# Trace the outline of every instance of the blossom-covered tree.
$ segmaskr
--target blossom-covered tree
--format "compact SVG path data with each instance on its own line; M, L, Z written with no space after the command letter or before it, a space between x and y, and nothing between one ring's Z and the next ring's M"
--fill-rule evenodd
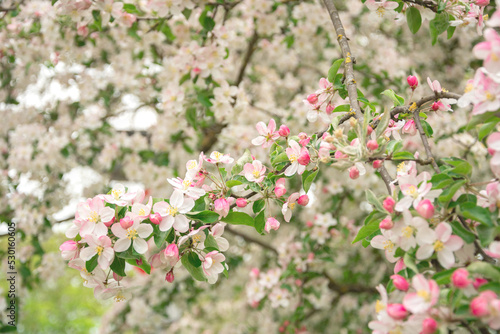
M24 294L58 276L65 262L81 274L84 286L93 289L95 299L117 301L102 321L102 331L171 332L258 333L319 333L335 327L341 333L445 333L451 332L488 333L500 330L500 238L499 217L500 133L499 2L472 0L386 0L382 1L284 0L123 0L6 0L0 9L1 114L5 122L0 137L2 172L0 218L17 229L1 238L17 237L17 265ZM43 248L47 240L65 234L58 258Z

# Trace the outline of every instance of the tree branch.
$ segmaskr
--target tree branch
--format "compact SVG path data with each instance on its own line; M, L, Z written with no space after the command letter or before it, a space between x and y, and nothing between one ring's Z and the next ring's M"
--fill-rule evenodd
M427 155L427 158L431 160L431 163L436 173L440 174L440 170L431 151L429 143L421 123L420 120L419 112L419 108L416 108L414 112L414 116L413 117L424 147Z
M357 90L353 66L354 61L355 63L355 58L352 56L345 30L342 23L338 12L332 0L322 0L328 11L337 35L337 39L341 49L343 57L345 60L345 80L350 102L351 109L354 111L357 119L361 119L363 118L361 110L359 106Z
M402 0L402 1L407 3L416 4L429 9L435 12L439 11L438 10L438 4L433 1L429 0Z

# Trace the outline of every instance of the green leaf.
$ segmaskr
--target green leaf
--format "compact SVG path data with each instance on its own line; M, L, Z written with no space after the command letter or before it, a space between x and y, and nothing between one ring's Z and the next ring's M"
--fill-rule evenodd
M186 119L189 124L196 130L197 128L197 117L196 108L192 107L191 107L187 109L186 114Z
M140 13L139 9L138 11L135 5L128 3L124 3L123 8L124 11L128 13L135 14L140 14Z
M168 229L170 230L164 231L160 231L158 228L158 232L154 234L154 239L155 245L159 248L160 248L164 245L163 244L167 238L170 234L175 234L173 228ZM155 224L155 233L157 228Z
M498 282L489 282L487 283L482 285L478 288L479 292L490 290L494 292L498 295L500 295L500 283Z
M432 45L433 45L437 42L437 38L439 35L447 30L449 26L449 14L445 12L438 14L436 14L435 18L431 21L430 21L429 25L432 41Z
M467 244L473 243L476 238L475 234L465 228L464 227L459 221L453 221L452 223L451 221L451 226L454 234L455 234L462 238Z
M304 178L304 176L305 172L302 177L303 186L304 190L307 193L309 191L310 187L311 186L319 171L320 170L316 170L308 175Z
M254 213L257 213L261 211L265 206L265 200L263 199L259 199L253 203L252 209Z
M483 124L479 130L478 138L480 141L484 139L487 136L496 128L497 124L496 122L492 122L484 124Z
M348 112L352 109L351 108L349 104L343 104L345 105L340 105L336 107L333 111L333 113L340 112Z
M205 30L210 31L215 27L215 22L212 17L211 17L207 15L209 10L207 7L202 13L199 18L199 21L202 26Z
M475 227L481 244L482 246L487 247L495 238L497 234L496 232L495 234L495 228L483 225L480 225Z
M415 264L414 258L408 253L406 253L403 258L404 260L405 265L415 273L417 274L420 272Z
M375 195L370 189L366 189L365 191L366 193L366 197L367 201L375 207L375 209L381 212L386 212L382 204Z
M86 261L85 266L88 273L91 273L96 267L98 263L98 254L95 254L90 260Z
M404 105L405 99L400 96L399 96L391 89L389 89L382 92L381 95L384 95L388 97L394 102L394 106L400 106Z
M421 124L425 134L428 137L432 137L433 133L433 129L432 128L428 122L424 120L421 120Z
M217 250L219 250L219 247L214 237L210 234L208 234L204 242L204 246L207 248L214 248Z
M110 267L116 274L122 277L125 277L126 275L125 270L124 272L125 266L126 261L122 258L118 257L115 256L113 262Z
M330 68L328 72L328 80L330 83L334 83L335 82L335 78L340 67L344 61L344 58L336 60Z
M263 234L264 229L265 225L265 210L263 210L256 216L255 221L255 228L258 233Z
M271 160L272 165L274 166L280 163L284 162L288 162L289 161L288 154L287 156L286 152L282 152L272 159Z
M394 152L398 152L403 146L401 141L392 140L387 144L386 149L386 153L389 155L393 154Z
M405 151L401 151L403 152L399 152L395 153L392 157L392 160L414 160L415 158L413 154L409 152Z
M187 213L186 216L190 219L200 221L204 223L213 223L219 220L219 214L216 213L212 211L207 210L195 213L191 212L192 213Z
M450 284L451 282L451 277L456 268L451 268L453 269L444 270L435 274L432 278L436 281L437 284L441 285L446 284Z
M422 18L420 12L417 8L413 7L409 7L406 11L406 15L408 26L410 30L413 34L416 34L420 28L422 23Z
M138 260L139 259L126 259L126 262L141 269L148 274L150 274L151 270L151 266L146 260L144 257L140 256L140 260L139 262L142 264L138 264Z
M189 254L184 254L186 255L182 256L181 261L182 264L187 270L195 280L202 281L206 281L206 279L205 275L204 275L201 267L196 267L191 264L189 258Z
M221 218L221 221L229 224L236 225L245 225L253 227L255 226L255 222L253 218L249 215L245 213L241 212L238 212L230 211L226 217Z
M500 281L500 271L490 264L485 262L477 261L478 262L474 262L467 267L467 269L470 273L474 273L479 274L493 281Z
M376 138L379 138L383 133L386 129L388 125L391 118L391 114L389 110L386 110L382 116L375 130Z
M450 26L449 28L448 26L447 33L447 39L451 39L453 36L455 32L456 28L456 26Z
M490 212L488 209L478 206L474 203L466 202L459 205L460 210L460 214L466 218L479 222L487 226L493 227L493 223Z
M467 182L464 180L460 180L458 181L457 181L448 188L445 189L438 198L438 202L445 203L451 200L456 192Z
M451 177L445 174L441 173L433 175L430 181L432 184L432 189L441 189L446 187L452 184L454 181Z
M235 180L229 180L226 182L226 186L229 188L243 184L241 181Z
M374 211L375 212L370 213L365 220L365 224L359 231L352 243L353 244L361 240L362 240L371 235L378 230L379 230L379 224L382 219L386 216L386 214Z
M200 267L202 263L197 253L193 252L189 252L187 257L190 264L194 266L195 267Z

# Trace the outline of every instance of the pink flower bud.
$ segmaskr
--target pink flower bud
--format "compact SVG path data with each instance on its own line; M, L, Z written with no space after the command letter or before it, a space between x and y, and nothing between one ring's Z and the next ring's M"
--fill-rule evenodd
M258 278L259 274L260 274L260 270L257 268L252 268L250 272L250 277L255 279Z
M129 216L123 217L125 218L120 219L120 224L123 229L127 229L133 225L133 221L131 217Z
M284 326L280 326L278 330L280 334L281 333L284 333L286 329Z
M373 128L369 125L368 124L367 131L367 135L371 135L372 131L373 133Z
M123 278L124 277L120 276L117 274L113 272L113 278L116 279L114 280L118 282L122 280Z
M318 102L318 97L315 93L311 94L307 96L307 100L310 104L314 104Z
M166 274L165 280L169 282L170 283L172 283L173 282L175 278L172 270L170 271Z
M285 320L283 324L285 327L289 326L290 325L290 321L289 320Z
M388 304L386 310L388 315L392 318L396 320L403 320L408 314L407 310L406 309L402 304Z
M481 286L489 282L487 281L489 280L482 278L475 278L473 282L473 286L476 290Z
M414 120L408 120L405 124L402 129L402 133L411 135L412 136L416 134L417 132L416 126Z
M246 207L248 203L247 199L243 198L240 198L236 199L236 205L241 208Z
M338 150L337 150L334 155L334 158L337 159L341 159L348 158L348 155Z
M369 140L367 143L367 147L368 149L374 151L372 150L376 150L379 146L376 140Z
M373 168L378 169L381 167L382 167L382 162L383 164L382 160L377 160L373 161L373 165L372 163Z
M419 214L425 219L429 219L434 216L435 210L434 206L430 200L429 199L425 199L421 201L420 202L416 209Z
M490 155L494 155L495 154L495 150L491 148L488 148L487 150Z
M332 114L333 110L335 109L334 105L333 105L329 103L328 104L326 107L326 110L325 110L328 115Z
M480 295L472 300L469 307L472 314L477 317L483 317L489 315L489 310L488 303L489 305L488 299L485 298Z
M224 198L220 198L214 201L214 211L223 217L226 217L228 214L230 209L230 205L228 199Z
M436 321L432 318L428 317L429 318L425 318L422 323L422 330L420 334L432 334L436 332L438 325Z
M358 178L360 174L358 169L354 166L349 169L349 177L352 179L356 179Z
M284 137L288 137L288 136L290 133L290 129L285 125L281 125L278 132L280 136Z
M394 207L396 202L395 201L392 197L388 196L383 202L383 205L384 209L390 213L393 213L394 211Z
M459 268L453 272L451 279L452 283L455 287L460 288L460 289L465 288L471 284L472 282L473 281L468 278L469 274L469 273L466 269L462 268Z
M273 217L268 217L265 224L265 228L264 228L267 233L270 233L270 230L278 230L280 226L280 223Z
M311 138L306 134L306 133L302 132L298 134L299 140L299 144L303 146L305 146L309 143Z
M417 77L410 75L407 78L407 82L409 86L410 86L412 90L415 90L418 85L418 81Z
M67 240L69 241L65 241L59 248L60 251L74 251L78 248L78 244L75 241L71 240Z
M435 111L439 110L440 108L440 106L438 102L434 102L431 107L432 110Z
M302 206L306 206L309 202L309 198L307 194L303 194L305 195L300 196L297 201L298 204Z
M389 230L387 229L391 229L394 225L394 224L390 216L388 216L379 223L379 228Z
M307 221L306 224L306 225L308 228L312 228L314 225L315 224L311 221Z
M489 5L490 1L491 0L476 0L476 5L481 6L479 7L484 7L488 5Z
M162 219L161 215L158 213L153 213L155 214L150 214L149 217L150 220L153 224L158 225L161 223Z
M104 222L104 225L108 227L110 227L115 221L115 217L113 217L110 221L106 222Z
M297 160L300 165L302 165L307 166L310 162L310 156L308 150L304 148L305 149L302 149L300 154Z
M395 267L394 268L394 273L396 274L402 270L406 268L406 266L403 258L400 258L396 263Z
M390 277L393 281L393 285L399 290L403 291L407 291L409 288L409 283L403 276L395 274Z
M174 243L172 244L170 244L165 248L164 253L165 257L168 258L173 258L178 260L179 258L179 250L176 244Z

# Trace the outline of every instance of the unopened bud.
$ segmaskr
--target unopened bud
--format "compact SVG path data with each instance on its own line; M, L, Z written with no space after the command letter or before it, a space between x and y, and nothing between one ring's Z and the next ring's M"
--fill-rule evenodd
M428 317L429 318L425 318L422 323L422 329L421 334L432 334L436 332L437 330L438 325L435 319Z
M172 270L170 271L166 274L165 279L167 282L171 283L173 282L175 278Z
M379 146L376 140L369 140L367 143L367 148L372 151L376 150Z
M133 225L133 221L131 217L129 216L123 217L125 218L120 219L120 224L122 228L126 230L132 226Z
M351 127L355 127L357 124L357 120L353 117L352 116L349 120L350 125Z
M373 161L373 165L372 163L373 168L378 169L381 167L382 167L383 161L381 160L377 160Z
M469 274L469 273L466 269L462 268L459 268L453 272L451 279L453 285L458 288L461 289L468 287L472 282L473 281L468 278Z
M307 100L310 104L314 104L318 102L318 97L315 93L311 94L307 96Z
M403 291L407 291L409 288L409 283L403 276L399 275L395 274L397 275L392 275L391 278L393 281L393 285L399 290Z
M393 221L392 221L391 217L388 217L384 219L379 223L379 228L389 230L387 229L391 229L394 225Z
M358 168L354 166L349 169L349 177L352 179L357 179L359 177L360 173L358 169L356 169Z
M244 198L240 198L236 199L236 205L241 208L246 207L248 203L248 201Z
M297 203L302 206L306 206L309 202L309 198L307 194L303 194L305 195L302 195L298 198Z
M288 137L288 136L290 133L290 129L285 125L281 125L278 132L280 136L284 137Z
M388 196L383 202L383 205L384 209L390 213L393 213L394 211L395 201L392 197Z
M435 212L435 208L431 201L429 199L425 199L421 201L420 202L416 209L419 214L425 219L429 219L433 217Z
M403 320L408 314L408 312L405 307L401 304L388 304L386 310L388 315L392 318L396 320Z
M161 215L158 213L153 213L155 214L150 214L149 217L150 220L153 224L158 225L161 223L162 219Z
M411 75L407 77L407 82L409 86L410 86L412 90L415 90L418 85L418 81L417 77Z

